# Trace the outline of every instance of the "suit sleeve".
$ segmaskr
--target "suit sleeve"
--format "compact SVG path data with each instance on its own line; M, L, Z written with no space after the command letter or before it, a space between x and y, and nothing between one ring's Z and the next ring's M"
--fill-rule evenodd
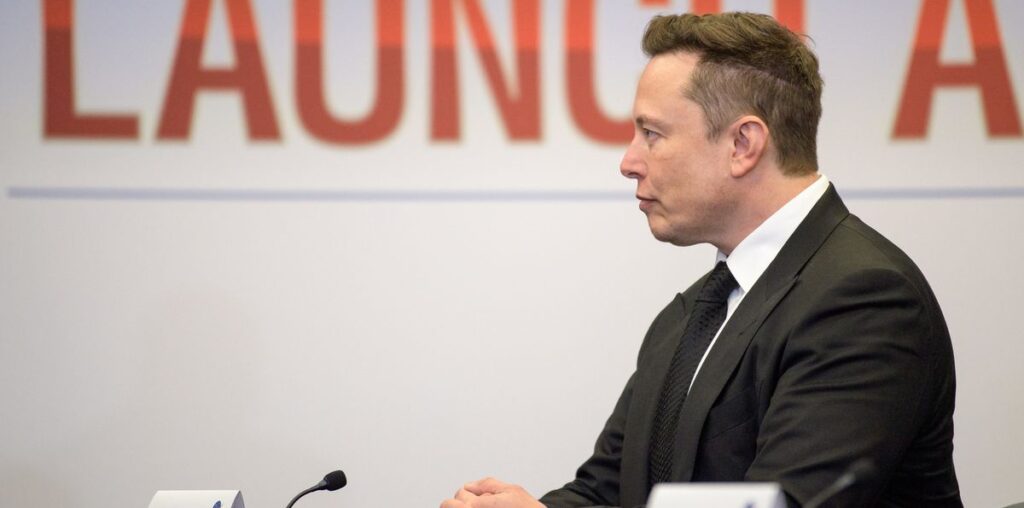
M948 337L941 315L927 288L922 288L895 269L873 268L845 276L840 280L802 281L797 296L811 302L809 311L788 332L773 389L761 424L754 461L746 474L748 481L779 481L794 505L802 504L833 482L848 466L860 458L869 458L878 470L876 477L851 489L840 505L874 506L885 485L882 479L889 478L912 442L926 415L937 404L933 387L948 381L935 373L942 364L941 337Z
M659 314L651 324L638 353L637 368L627 382L611 415L608 419L595 444L593 455L580 466L576 473L576 478L559 489L553 490L541 498L540 502L549 508L596 508L621 506L620 495L621 468L624 431L633 395L634 385L645 356L645 352L659 324L667 313L671 313L673 309L670 303Z
M550 492L541 498L540 502L549 508L565 508L615 506L619 506L619 489L621 457L623 438L623 431L632 393L633 382L636 375L635 372L626 385L612 413L600 434L595 445L593 455L578 468L576 478L561 488Z

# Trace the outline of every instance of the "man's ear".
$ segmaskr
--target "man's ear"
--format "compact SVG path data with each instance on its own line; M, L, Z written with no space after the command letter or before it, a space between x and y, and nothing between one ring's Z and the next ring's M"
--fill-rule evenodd
M769 133L768 127L760 117L748 115L737 119L729 128L728 133L732 141L732 151L730 160L731 174L734 178L739 178L747 175L756 167L767 154Z

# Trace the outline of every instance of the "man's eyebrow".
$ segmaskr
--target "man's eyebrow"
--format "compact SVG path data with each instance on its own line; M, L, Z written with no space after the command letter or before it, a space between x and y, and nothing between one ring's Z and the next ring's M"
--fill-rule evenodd
M638 127L651 126L661 129L665 129L665 124L657 120L651 118L642 114L635 117L635 123Z

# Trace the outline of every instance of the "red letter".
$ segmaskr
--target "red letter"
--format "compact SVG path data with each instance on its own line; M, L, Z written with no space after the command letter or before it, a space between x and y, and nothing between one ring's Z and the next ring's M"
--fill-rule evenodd
M774 0L774 16L779 23L798 34L802 34L804 30L804 0ZM722 10L722 0L691 0L691 12L695 14L707 14L720 13ZM645 3L651 3L649 0Z
M514 0L513 7L517 73L519 79L517 96L513 96L502 74L498 57L490 31L477 0L463 0L473 40L485 71L486 77L496 100L510 138L518 140L538 140L540 136L539 47L539 0ZM433 0L431 4L433 60L432 71L432 114L431 137L436 140L458 140L460 128L460 115L457 67L455 44L454 0Z
M353 121L334 118L326 109L323 89L322 44L322 0L296 0L295 5L295 25L297 42L296 59L296 91L299 116L309 132L319 139L340 144L348 143L357 144L377 141L389 135L395 128L402 112L404 85L403 63L404 9L402 0L377 0L377 77L376 98L372 111L364 119Z
M721 0L691 0L691 7L690 12L697 15L720 13L722 9Z
M232 69L202 69L200 61L212 5L211 0L187 0L177 52L158 130L158 139L183 139L188 138L197 90L202 88L236 90L242 93L249 135L252 139L279 139L280 135L272 106L264 69L257 42L257 36L249 0L224 0L235 54L236 67Z
M805 4L804 0L774 0L774 16L781 24L797 34L803 34L805 30Z
M44 137L83 137L136 139L138 135L138 118L132 115L80 115L75 110L75 100L73 54L73 0L44 0L45 44L45 65Z
M893 138L923 138L926 134L934 92L941 86L974 86L980 89L989 136L1003 136L1020 137L1022 132L993 7L991 0L965 0L966 12L975 58L974 64L943 65L938 61L949 10L949 0L925 0L918 26L916 40L893 134Z
M566 89L571 116L579 129L588 137L598 142L611 143L627 143L633 135L633 121L629 118L618 120L610 118L600 109L595 91L594 74L593 33L595 24L593 0L569 0L567 7L565 31L567 48ZM646 5L655 5L651 0L645 0Z
M774 17L783 25L798 34L802 34L804 30L805 16L805 0L774 0ZM722 9L721 0L691 0L691 7L690 12L697 14L719 13ZM640 0L641 5L648 7L668 7L669 0Z

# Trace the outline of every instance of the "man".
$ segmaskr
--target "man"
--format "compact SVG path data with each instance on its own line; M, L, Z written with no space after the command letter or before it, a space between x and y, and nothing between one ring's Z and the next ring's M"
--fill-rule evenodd
M833 501L833 506L962 506L952 460L954 372L950 339L939 307L922 274L899 249L848 212L832 186L817 170L815 143L822 85L816 58L796 35L762 14L656 16L644 35L643 48L651 58L639 82L634 107L636 133L621 163L621 173L637 183L636 195L655 238L681 246L708 242L719 249L717 267L675 299L656 317L640 349L637 366L596 444L594 454L579 469L575 480L535 501L520 487L491 479L469 483L441 507L530 507L637 506L645 503L653 485L660 482L767 481L779 482L793 507L806 503L862 458L870 460L875 470Z

